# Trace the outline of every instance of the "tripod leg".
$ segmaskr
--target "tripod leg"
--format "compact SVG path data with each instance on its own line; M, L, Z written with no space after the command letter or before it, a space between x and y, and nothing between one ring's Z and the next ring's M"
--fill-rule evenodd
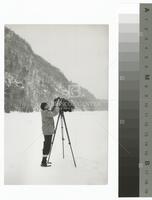
M64 115L64 114L63 112L62 116L64 123L65 127L68 140L71 151L73 160L75 166L76 168L76 163L73 151L71 143L70 138L67 127Z
M63 157L64 159L64 136L63 127L63 123L62 114L61 116L61 127L62 141L62 147Z
M48 160L47 162L49 162L52 150L52 149L54 142L57 129L60 116L60 115L59 113L57 120L55 129L52 139L50 149Z

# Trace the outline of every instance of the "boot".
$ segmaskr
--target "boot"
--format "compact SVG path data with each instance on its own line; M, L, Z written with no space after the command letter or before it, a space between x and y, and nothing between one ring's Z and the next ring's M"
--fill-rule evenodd
M48 167L52 165L48 165L47 162L47 157L45 156L43 156L41 164L42 167Z

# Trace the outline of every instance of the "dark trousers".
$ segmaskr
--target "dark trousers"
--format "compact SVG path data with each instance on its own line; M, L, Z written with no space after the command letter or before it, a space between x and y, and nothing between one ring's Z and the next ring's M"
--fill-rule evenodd
M43 155L48 155L50 150L52 138L52 135L44 135L44 139L43 148Z

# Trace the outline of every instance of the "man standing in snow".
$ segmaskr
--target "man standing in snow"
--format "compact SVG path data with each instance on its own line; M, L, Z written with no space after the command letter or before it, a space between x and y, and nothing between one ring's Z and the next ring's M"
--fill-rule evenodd
M43 156L41 164L42 167L47 167L52 165L48 165L47 161L47 157L49 153L51 145L52 137L52 136L54 133L54 119L53 117L57 115L59 112L60 100L58 100L58 101L54 103L54 105L50 111L49 109L49 105L46 103L45 102L41 103L41 108L42 124L42 129L44 137L43 150Z

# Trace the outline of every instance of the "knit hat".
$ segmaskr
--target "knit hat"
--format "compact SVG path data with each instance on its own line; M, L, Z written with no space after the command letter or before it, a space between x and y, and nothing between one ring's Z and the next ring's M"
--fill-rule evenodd
M40 109L41 108L43 110L46 108L44 107L48 104L45 102L41 103Z

